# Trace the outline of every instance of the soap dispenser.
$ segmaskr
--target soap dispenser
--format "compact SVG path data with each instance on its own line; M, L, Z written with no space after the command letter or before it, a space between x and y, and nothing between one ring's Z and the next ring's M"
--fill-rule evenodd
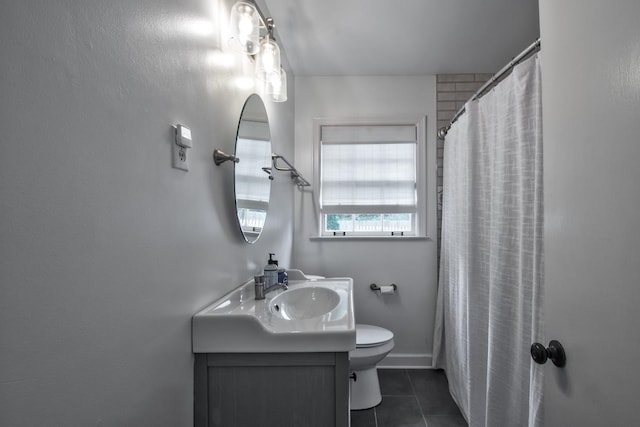
M278 283L278 261L271 258L276 254L270 253L268 263L264 268L265 286L265 290Z

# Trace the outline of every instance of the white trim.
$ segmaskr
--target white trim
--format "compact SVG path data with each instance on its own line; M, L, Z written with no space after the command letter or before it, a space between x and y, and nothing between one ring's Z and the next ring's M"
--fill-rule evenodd
M377 365L378 368L389 369L427 369L432 368L432 355L430 354L395 353L391 352Z
M416 237L431 238L432 227L436 222L437 202L435 195L436 178L435 173L431 174L431 165L428 163L430 159L435 165L437 161L435 147L430 147L427 132L427 115L417 115L412 117L394 118L382 118L378 119L372 118L365 119L359 118L313 118L313 168L314 178L317 188L314 192L315 205L317 210L316 221L316 230L317 236L323 236L324 215L322 214L320 196L322 192L322 183L320 175L320 151L322 126L329 125L406 125L415 126L417 137L416 154L418 163L416 181L418 198L417 203L417 220L411 234ZM431 195L436 202L429 205L427 201Z
M332 240L336 241L343 240L354 241L361 240L383 240L387 241L400 240L432 240L432 238L427 236L415 236L411 235L397 236L382 236L384 235L376 236L360 236L351 234L353 235L337 236L313 236L309 237L309 241L319 241Z

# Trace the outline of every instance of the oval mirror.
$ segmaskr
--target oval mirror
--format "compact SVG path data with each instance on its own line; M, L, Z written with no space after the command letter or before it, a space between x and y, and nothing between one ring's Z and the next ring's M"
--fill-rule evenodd
M270 200L272 155L269 123L263 100L256 94L252 94L245 103L239 121L235 149L235 155L239 160L234 166L234 188L236 211L239 227L246 242L253 243L259 238L265 224Z

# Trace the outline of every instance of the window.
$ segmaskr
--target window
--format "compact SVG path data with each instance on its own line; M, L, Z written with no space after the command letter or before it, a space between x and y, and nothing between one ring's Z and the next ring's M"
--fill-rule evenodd
M365 236L419 236L423 216L424 180L420 171L424 149L424 119L417 122L354 123L316 122L318 160L316 170L320 187L319 193L320 219L320 235L352 237Z

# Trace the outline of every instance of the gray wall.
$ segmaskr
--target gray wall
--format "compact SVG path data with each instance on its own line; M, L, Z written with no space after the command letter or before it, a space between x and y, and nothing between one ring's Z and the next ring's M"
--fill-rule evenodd
M263 238L255 245L244 244L237 231L231 199L232 164L215 167L210 158L215 147L232 153L237 122L244 100L253 90L241 89L235 83L251 66L248 60L227 51L224 40L231 0L156 1L142 0L85 1L58 0L34 2L4 2L0 19L0 147L0 360L0 426L187 426L192 424L193 386L190 322L193 313L253 276L263 265L269 252L275 252L285 265L290 263L293 186L285 173L276 177L272 191L273 201ZM273 150L293 158L293 102L266 105L272 124ZM182 122L193 130L194 148L189 151L191 171L171 169L171 125Z
M394 332L396 347L382 365L428 366L431 362L433 323L435 312L436 276L436 128L436 76L370 76L324 77L299 76L296 80L296 104L295 143L296 165L308 179L313 180L313 118L343 118L380 119L427 116L427 198L428 202L427 227L429 239L388 241L376 240L311 240L317 233L317 213L312 192L295 192L296 214L294 226L294 265L306 272L330 276L348 276L354 279L354 294L356 321L385 327ZM399 286L398 295L381 297L369 289L369 283L388 284L393 282Z

